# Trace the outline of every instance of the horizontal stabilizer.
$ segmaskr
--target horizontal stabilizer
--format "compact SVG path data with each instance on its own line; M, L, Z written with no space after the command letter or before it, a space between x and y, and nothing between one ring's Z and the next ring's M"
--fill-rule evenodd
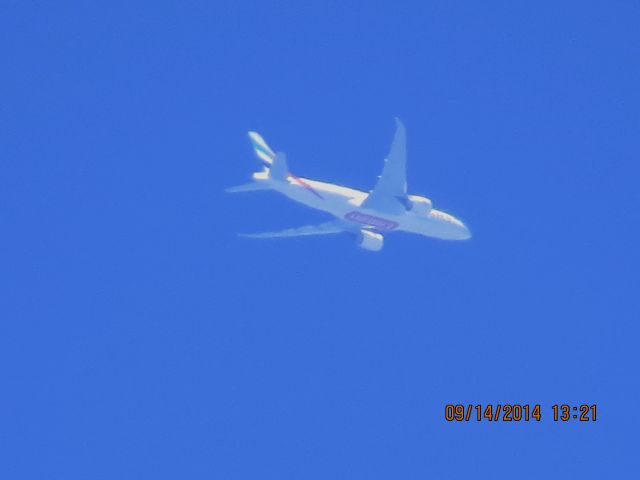
M265 190L271 188L267 184L260 182L251 182L246 184L230 187L225 189L226 192L231 193L238 193L243 192Z

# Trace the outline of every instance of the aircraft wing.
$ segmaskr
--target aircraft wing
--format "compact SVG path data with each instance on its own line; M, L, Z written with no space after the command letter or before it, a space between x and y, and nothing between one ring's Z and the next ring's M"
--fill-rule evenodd
M404 212L405 208L407 193L406 170L406 135L405 128L402 122L396 116L396 132L389 153L386 158L382 174L379 177L377 183L363 203L362 207L392 214L399 214Z
M323 235L341 233L348 231L342 222L336 221L332 221L316 225L310 225L296 228L292 228L274 232L267 232L248 234L240 234L240 236L251 238L277 238L302 236Z

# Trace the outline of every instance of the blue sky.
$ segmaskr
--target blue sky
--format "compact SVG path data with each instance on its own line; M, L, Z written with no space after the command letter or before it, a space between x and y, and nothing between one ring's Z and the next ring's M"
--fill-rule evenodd
M638 470L638 277L640 5L632 1L244 2L5 2L0 6L2 69L0 192L1 238L0 353L3 387L0 399L0 470L3 478L85 479L90 478L348 479L427 478L636 478ZM409 189L466 221L475 236L470 242L445 242L399 234L389 236L380 255L359 250L345 236L260 242L238 239L236 232L271 230L325 221L327 217L267 192L230 197L222 189L246 181L257 167L245 131L259 130L276 150L285 150L294 173L369 190L390 144L396 114L407 125ZM446 403L541 403L544 417L540 423L446 423L443 416ZM598 404L597 423L553 423L550 406L555 403Z

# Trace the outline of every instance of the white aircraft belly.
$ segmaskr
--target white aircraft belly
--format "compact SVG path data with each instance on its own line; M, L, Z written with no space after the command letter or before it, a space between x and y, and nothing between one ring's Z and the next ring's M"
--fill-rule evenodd
M278 191L295 201L315 209L322 210L357 227L372 229L381 233L400 231L444 239L453 238L456 234L448 223L427 215L419 215L409 212L399 215L380 213L374 210L360 207L367 195L366 193L321 182L294 177L286 184L273 185Z

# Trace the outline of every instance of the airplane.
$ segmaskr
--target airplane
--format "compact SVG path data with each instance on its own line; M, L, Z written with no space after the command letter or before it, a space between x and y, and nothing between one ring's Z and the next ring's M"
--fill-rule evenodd
M252 238L275 238L348 233L354 237L357 246L369 251L380 251L384 243L384 234L400 231L448 240L463 240L471 238L471 233L462 221L449 214L432 207L432 201L427 197L407 193L406 170L406 130L400 119L395 118L396 128L395 135L382 172L373 190L368 192L297 176L289 171L286 155L280 151L276 153L270 148L261 135L253 131L248 132L254 152L264 166L262 171L253 174L251 183L225 189L230 193L263 190L274 190L297 202L333 215L335 219L324 223L277 231L240 235Z

